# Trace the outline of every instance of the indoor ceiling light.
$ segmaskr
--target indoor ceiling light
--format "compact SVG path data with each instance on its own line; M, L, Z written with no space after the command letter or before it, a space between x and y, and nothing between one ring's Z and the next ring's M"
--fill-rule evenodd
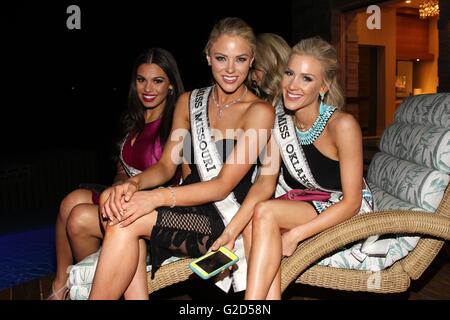
M426 18L439 15L439 5L438 0L425 0L420 3L419 8L419 14L421 19L426 19Z

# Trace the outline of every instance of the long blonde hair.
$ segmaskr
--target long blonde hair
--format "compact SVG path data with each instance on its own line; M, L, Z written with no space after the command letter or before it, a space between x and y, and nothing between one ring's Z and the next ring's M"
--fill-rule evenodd
M313 37L311 38L303 39L292 48L292 54L302 55L314 57L321 63L323 70L323 75L325 83L329 90L328 91L324 98L324 103L339 108L343 107L344 103L344 96L342 90L337 81L337 76L339 67L336 50L331 44L319 37Z

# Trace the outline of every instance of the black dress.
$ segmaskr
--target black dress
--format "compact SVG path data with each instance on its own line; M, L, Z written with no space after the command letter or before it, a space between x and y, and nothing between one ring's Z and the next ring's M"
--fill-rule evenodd
M300 146L304 152L306 160L317 183L324 188L336 190L342 190L341 182L339 161L331 159L322 154L313 144ZM282 164L283 177L287 185L293 189L306 189L306 187L293 177L291 175L283 161ZM306 201L312 205L319 215L321 211L314 205L313 201Z
M198 257L206 253L215 240L220 236L224 229L224 225L220 215L213 203L208 203L201 205L192 207L176 206L174 208L164 207L157 208L157 220L150 237L150 256L152 267L152 277L163 261L173 256ZM252 167L246 175L236 187L233 191L237 201L242 204L251 186L251 179L254 167ZM235 142L234 140L229 139L216 141L216 145L224 163ZM190 164L191 173L186 178L181 185L188 185L194 183L201 182L197 168L195 164Z
M304 152L306 160L310 168L312 174L317 183L324 188L336 190L342 190L341 182L339 161L331 159L323 154L312 144L300 146ZM305 189L305 186L299 182L293 177L290 174L283 161L282 163L282 168L284 175L284 179L289 186L294 189Z

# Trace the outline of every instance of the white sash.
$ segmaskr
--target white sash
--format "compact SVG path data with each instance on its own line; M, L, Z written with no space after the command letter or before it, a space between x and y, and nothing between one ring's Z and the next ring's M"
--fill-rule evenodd
M298 141L292 117L286 115L283 104L280 100L276 107L276 116L274 130L274 136L279 146L281 155L284 163L289 172L289 174L308 189L315 189L332 193L329 202L335 203L342 199L342 192L338 190L327 189L319 185L312 174L303 150ZM385 256L389 250L390 244L390 239L378 240L378 236L371 236L363 242L355 245L352 249L352 254L357 260L362 261L368 256ZM375 207L371 191L365 180L363 179L364 184L362 192L362 202L359 214L367 213L374 211ZM285 182L283 169L281 170L277 185L276 194L277 197L293 189Z
M223 165L221 157L211 136L211 131L208 121L208 99L212 86L207 88L197 89L192 91L190 99L190 115L192 139L195 163L202 181L207 181L217 177ZM230 275L225 272L222 276L223 278L217 281L216 285L224 291L228 292L232 284L235 292L241 291L246 289L247 264L245 259L244 244L241 234L237 239L235 245L235 253L239 258L236 269ZM224 200L213 202L219 212L225 226L229 224L231 220L238 211L240 207L232 191Z
M305 157L303 149L300 146L296 134L292 118L286 115L284 111L284 107L281 101L279 101L276 107L275 132L275 138L280 148L280 152L284 163L289 171L290 175L303 185L308 189L316 189L332 193L341 191L338 190L333 190L322 187L315 181ZM292 189L285 182L284 177L279 180L281 186L285 191L284 193ZM279 176L283 176L282 171Z
M125 143L127 139L129 134L127 134L122 143L120 149L119 159L123 168L128 176L131 177L136 176L136 175L141 173L142 171L131 166L130 166L124 161L123 156L123 148Z

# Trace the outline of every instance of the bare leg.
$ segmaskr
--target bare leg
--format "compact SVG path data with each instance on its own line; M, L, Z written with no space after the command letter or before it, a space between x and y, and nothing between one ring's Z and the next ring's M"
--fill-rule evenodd
M248 260L250 256L250 252L252 240L252 221L249 222L249 223L244 229L242 233L242 234L244 245L245 256L247 260Z
M68 266L73 263L73 257L72 252L66 231L67 220L72 209L77 205L81 203L92 203L92 192L85 189L77 189L66 196L61 203L58 215L56 221L56 275L52 285L52 288L55 292L64 287L66 283L68 276L66 272ZM59 300L63 298L63 293L61 290L59 293L50 296L49 299Z
M122 229L117 225L106 227L106 231L102 249L99 259L89 299L93 300L98 299L119 299L127 289L135 276L139 260L139 239L144 237L148 238L156 221L156 210L136 220L134 223Z
M266 298L268 300L277 300L281 299L280 292L281 294L281 270L279 269L275 278L270 287L269 292ZM251 247L252 235L252 221L250 221L248 225L244 228L242 235L243 235L245 254L247 261L249 260Z
M79 204L73 209L67 223L67 229L76 261L80 261L89 255L95 252L99 249L101 240L103 239L102 228L106 229L106 220L100 220L100 216L98 212L98 205ZM139 242L139 264L131 284L125 293L125 298L131 300L137 300L148 299L147 275L146 268L146 264L147 250L145 240L141 239Z
M146 260L147 254L147 248L146 243L144 239L139 239L139 261L135 275L128 288L123 295L126 300L148 300L149 298L148 288L147 281Z
M278 268L278 270L274 279L270 287L269 291L267 295L266 300L280 300L281 298L281 268Z
M253 229L251 253L249 261L247 287L245 295L245 299L256 299L261 300L266 298L271 284L279 267L282 253L282 248L280 232L279 228L273 216L268 209L267 201L259 204L255 208L255 212L253 218ZM259 276L256 279L255 275Z
M269 200L258 204L255 208L255 212L253 218L253 229L252 244L249 263L247 289L245 296L246 299L267 299L265 298L277 299L281 298L280 273L280 268L282 252L281 230L289 230L298 225L303 224L315 218L317 215L313 207L308 203L293 201Z
M99 210L98 205L90 204L80 204L74 207L67 222L67 232L70 238L70 242L75 260L78 262L98 250L100 246L100 242L103 237L98 210Z

